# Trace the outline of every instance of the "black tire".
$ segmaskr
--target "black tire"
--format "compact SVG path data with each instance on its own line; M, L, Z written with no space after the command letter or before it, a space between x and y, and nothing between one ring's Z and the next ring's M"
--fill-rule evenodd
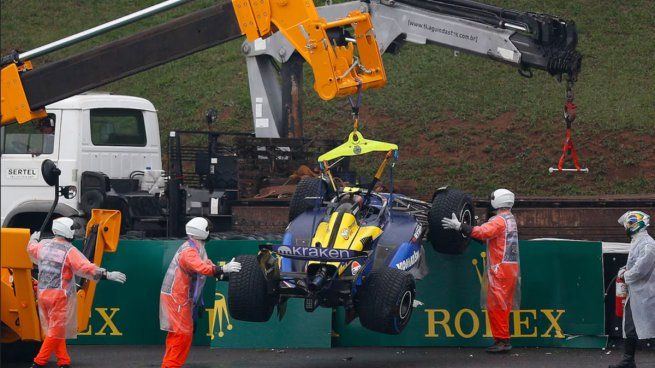
M25 363L26 365L32 361L39 351L42 342L26 341L17 341L10 343L3 343L0 355L0 362L5 363ZM2 328L9 328L2 324Z
M453 212L461 222L474 226L475 224L475 215L473 203L470 195L455 189L447 189L438 192L434 195L432 206L428 214L428 221L429 227L428 238L435 251L446 254L463 254L466 250L470 241L470 237L466 236L459 231L443 229L441 221L444 217L451 218Z
M275 304L275 298L268 293L267 282L256 256L252 255L242 255L236 257L236 261L241 263L242 268L239 272L230 274L229 278L228 295L228 305L230 316L237 320L253 322L265 322L269 320L272 314Z
M322 197L324 201L328 196L328 184L319 178L303 178L297 185L293 195L292 195L289 206L289 221L294 220L297 216L314 207L313 204L304 199L308 197Z
M370 330L382 333L395 335L400 334L409 322L413 309L413 302L415 298L415 281L412 275L405 271L395 268L386 267L375 271L366 277L357 298L356 307L362 326Z

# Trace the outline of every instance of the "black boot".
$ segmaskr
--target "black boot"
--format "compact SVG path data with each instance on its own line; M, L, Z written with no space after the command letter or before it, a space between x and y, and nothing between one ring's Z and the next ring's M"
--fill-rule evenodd
M497 353L504 353L510 351L512 348L511 344L509 343L509 339L497 339L494 344L486 349L486 352L494 354Z
M633 338L627 338L624 342L624 352L623 359L619 363L614 365L610 365L609 368L636 368L635 358L635 354L637 342L637 339Z

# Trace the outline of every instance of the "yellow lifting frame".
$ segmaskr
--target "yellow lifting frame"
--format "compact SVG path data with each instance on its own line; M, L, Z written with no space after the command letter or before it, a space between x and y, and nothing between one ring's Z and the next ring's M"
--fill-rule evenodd
M354 123L354 130L349 134L348 141L318 157L318 161L321 165L325 174L328 176L332 188L336 191L337 189L331 173L329 161L345 157L349 157L362 155L373 152L386 152L384 159L375 173L374 180L376 182L381 179L383 173L390 160L394 159L394 152L397 152L398 148L396 144L385 142L365 139L357 129L358 125L357 118Z

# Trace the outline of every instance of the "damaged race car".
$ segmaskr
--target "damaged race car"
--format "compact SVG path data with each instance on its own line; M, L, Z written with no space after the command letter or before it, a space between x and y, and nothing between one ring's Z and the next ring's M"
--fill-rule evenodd
M455 231L442 229L441 219L455 213L462 223L474 225L475 217L471 197L463 192L446 187L436 190L430 203L393 192L393 166L398 157L398 147L394 144L366 139L355 129L345 143L319 157L322 174L320 178L304 178L298 185L290 203L290 221L281 244L262 244L258 255L242 255L235 258L243 265L241 271L230 276L228 294L228 306L231 317L243 321L264 322L269 320L276 305L279 318L283 318L288 298L303 298L305 308L309 313L320 307L334 308L344 306L348 323L358 317L365 328L382 333L400 334L410 320L416 296L415 282L427 274L423 242L426 236L436 251L449 254L462 254L466 249L470 239ZM367 188L336 185L330 169L346 158L376 152L384 152L384 158ZM389 165L389 192L379 192L374 189Z

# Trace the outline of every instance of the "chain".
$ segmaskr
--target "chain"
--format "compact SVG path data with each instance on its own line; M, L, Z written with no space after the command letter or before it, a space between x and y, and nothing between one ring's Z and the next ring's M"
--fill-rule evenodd
M577 107L574 102L574 93L573 88L575 81L572 79L567 79L566 84L566 92L565 96L566 98L566 102L564 108L564 119L568 128L569 130L576 117L576 111Z

